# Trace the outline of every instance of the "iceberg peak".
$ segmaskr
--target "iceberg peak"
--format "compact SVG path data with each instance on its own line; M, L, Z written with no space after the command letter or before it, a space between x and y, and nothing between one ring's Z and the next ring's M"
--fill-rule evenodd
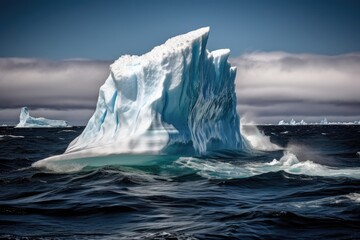
M115 77L120 77L123 72L129 72L129 68L135 69L137 68L141 69L144 63L157 59L163 59L167 53L178 54L182 54L182 52L189 50L194 42L198 42L203 44L202 48L205 49L210 29L210 27L204 27L199 29L180 35L173 37L169 39L163 44L159 46L154 47L151 51L140 56L134 55L123 55L112 64L110 66L111 71Z

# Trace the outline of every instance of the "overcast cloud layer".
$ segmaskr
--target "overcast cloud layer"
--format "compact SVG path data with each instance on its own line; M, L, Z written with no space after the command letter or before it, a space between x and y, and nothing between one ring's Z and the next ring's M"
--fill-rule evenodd
M232 64L238 67L236 79L236 85L238 101L237 109L239 113L247 113L251 115L253 119L260 123L277 122L282 119L289 121L292 117L299 121L302 119L309 121L318 121L322 118L326 117L333 121L352 121L360 119L360 54L358 53L334 56L314 55L308 54L292 54L281 52L274 52L262 53L255 53L247 54L231 60Z
M360 54L356 53L352 54L333 56L302 54L292 54L280 52L263 52L246 54L231 60L232 64L238 67L236 82L238 101L238 112L242 115L246 113L253 120L259 123L276 123L282 119L289 120L293 117L297 120L318 121L324 116L333 121L349 121L360 120ZM95 109L99 88L104 82L109 72L109 62L76 59L59 61L23 58L0 58L0 123L17 124L21 106L27 106L31 108L31 115L57 119L64 119L75 125L85 125Z
M13 124L17 122L21 107L26 106L30 107L30 114L36 116L41 116L51 118L68 120L71 124L85 124L95 109L99 88L104 82L109 73L109 64L112 62L76 59L59 61L54 61L38 59L20 58L0 58L0 122L9 123Z

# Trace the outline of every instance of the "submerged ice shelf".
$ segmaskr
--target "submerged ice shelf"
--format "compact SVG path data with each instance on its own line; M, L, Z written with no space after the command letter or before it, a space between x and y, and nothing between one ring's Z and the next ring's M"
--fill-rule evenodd
M18 124L15 126L18 128L40 128L59 127L69 127L68 123L66 121L62 120L54 120L43 118L35 118L30 116L29 111L27 107L22 107L19 119L20 120Z
M71 143L63 155L52 157L48 160L83 158L113 154L136 153L146 153L191 152L197 154L204 154L211 151L224 150L238 150L242 148L242 142L239 127L239 118L236 112L236 98L234 82L236 70L228 61L230 50L224 49L209 52L206 48L209 31L209 26L167 40L164 44L156 47L149 52L141 56L128 55L122 56L110 66L110 74L100 89L96 109L82 134Z

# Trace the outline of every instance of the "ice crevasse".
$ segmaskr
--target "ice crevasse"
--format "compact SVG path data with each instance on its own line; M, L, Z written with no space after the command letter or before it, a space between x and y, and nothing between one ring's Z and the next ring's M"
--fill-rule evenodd
M110 74L100 89L96 110L81 135L74 140L68 147L65 153L56 158L74 158L98 155L129 153L142 153L146 152L157 153L172 151L181 151L185 148L192 149L194 153L199 154L220 150L238 150L242 148L242 143L239 128L239 118L236 112L236 98L234 82L237 68L231 66L228 59L231 50L223 49L210 52L206 48L210 27L205 27L167 40L164 44L154 48L149 52L141 56L127 55L122 56L110 66Z

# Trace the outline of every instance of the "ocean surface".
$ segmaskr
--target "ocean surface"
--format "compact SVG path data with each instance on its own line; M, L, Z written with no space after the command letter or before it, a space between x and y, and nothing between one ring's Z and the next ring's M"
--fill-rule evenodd
M151 165L143 166L120 165L113 162L109 165L103 163L100 157L98 166L69 166L65 169L39 169L31 167L32 163L50 156L63 153L70 142L82 132L82 127L58 129L17 129L10 127L0 127L0 239L360 239L360 126L258 126L277 148L271 151L225 152L214 154L207 157L159 156L161 160ZM263 136L253 136L261 146Z

